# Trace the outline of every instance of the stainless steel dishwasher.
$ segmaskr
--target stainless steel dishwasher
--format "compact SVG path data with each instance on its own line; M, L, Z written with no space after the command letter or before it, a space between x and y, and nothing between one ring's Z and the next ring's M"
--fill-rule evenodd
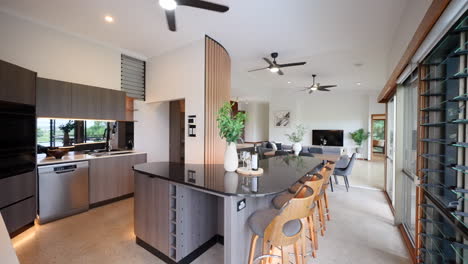
M38 195L39 199L38 206L38 219L40 224L42 224L68 216L89 210L88 180L88 161L83 162L65 163L43 166L38 167Z

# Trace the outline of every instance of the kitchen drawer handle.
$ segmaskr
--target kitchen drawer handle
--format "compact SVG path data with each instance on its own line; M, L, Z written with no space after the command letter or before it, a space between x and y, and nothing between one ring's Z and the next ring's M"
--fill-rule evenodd
M60 171L54 172L57 174L61 174L75 171L75 169L71 170Z

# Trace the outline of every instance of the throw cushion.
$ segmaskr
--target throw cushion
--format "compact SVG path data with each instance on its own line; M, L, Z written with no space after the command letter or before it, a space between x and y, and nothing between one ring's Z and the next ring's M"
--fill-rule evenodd
M274 142L270 142L271 148L275 151L279 150L278 149L277 146Z
M275 147L276 145L276 150L283 150L282 147L282 143L274 143Z

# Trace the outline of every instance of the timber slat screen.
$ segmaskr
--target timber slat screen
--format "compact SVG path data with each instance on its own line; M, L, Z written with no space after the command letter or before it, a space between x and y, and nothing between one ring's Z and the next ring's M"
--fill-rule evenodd
M466 13L442 39L420 65L419 118L418 175L421 181L422 195L418 197L418 210L417 235L416 244L418 251L418 262L427 264L436 263L468 263L468 125L468 111L467 107L468 95L467 84L468 70L467 65L468 43L468 14Z

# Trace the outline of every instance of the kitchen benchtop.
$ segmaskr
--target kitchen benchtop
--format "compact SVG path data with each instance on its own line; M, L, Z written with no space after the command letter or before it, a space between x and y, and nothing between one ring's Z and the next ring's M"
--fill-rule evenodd
M241 196L258 197L280 193L286 190L303 176L317 168L321 167L323 163L322 159L311 157L279 156L259 161L259 165L264 171L263 175L257 177L243 176L234 172L225 172L223 164L188 164L169 162L154 162L135 165L133 170L151 177L158 178L172 182L182 184L192 188L204 190L220 194L224 196Z
M0 212L0 259L2 264L19 264L19 262L16 254L11 242L10 237L8 233L1 214Z
M83 152L70 152L64 156L60 159L56 159L53 157L46 157L46 154L38 154L37 157L37 165L39 166L57 164L61 163L76 162L89 160L105 158L109 158L125 156L140 154L146 154L145 152L131 151L126 150L128 151L120 151L123 152L132 152L130 153L109 155L97 156L90 155ZM115 153L119 153L119 151L115 151L117 152L112 152Z

